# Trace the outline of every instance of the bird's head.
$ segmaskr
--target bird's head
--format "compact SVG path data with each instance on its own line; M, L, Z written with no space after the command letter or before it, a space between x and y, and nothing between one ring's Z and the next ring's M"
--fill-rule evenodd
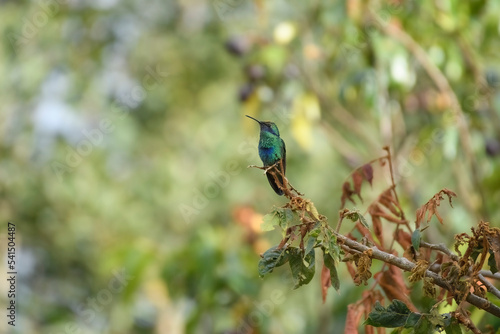
M259 123L260 127L260 130L263 131L271 133L279 137L280 136L278 128L275 123L268 121L260 121L250 116L246 115L247 117L252 119Z

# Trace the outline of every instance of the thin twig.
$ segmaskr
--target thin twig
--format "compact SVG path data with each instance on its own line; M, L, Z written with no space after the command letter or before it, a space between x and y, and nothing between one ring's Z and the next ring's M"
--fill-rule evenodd
M420 244L421 247L428 248L430 249L439 251L443 253L449 257L453 260L458 262L460 259L457 255L452 253L445 245L441 243L439 244L431 244L424 241L421 241Z

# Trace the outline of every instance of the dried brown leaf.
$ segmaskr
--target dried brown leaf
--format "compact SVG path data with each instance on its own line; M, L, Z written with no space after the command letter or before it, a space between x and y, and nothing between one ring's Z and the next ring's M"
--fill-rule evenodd
M396 216L401 218L401 212L398 208L399 204L396 197L394 196L394 192L392 187L382 193L379 198L379 202Z
M409 247L407 248L406 248L403 254L403 257L407 259L412 262L415 262L417 258L417 255L414 248L413 247Z
M406 250L406 249L410 248L412 244L411 239L411 235L407 232L401 229L397 229L394 237L397 242L402 246L402 248Z
M370 165L372 164L366 164L362 166L363 175L366 181L372 186L373 176L373 167Z
M355 225L355 227L362 235L366 237L371 241L373 242L374 241L372 237L371 238L371 233L369 229L368 229L362 224L358 221L357 221Z
M352 197L352 196L354 193L351 187L351 184L347 181L343 183L342 189L341 204L341 208L344 208L346 201L347 200L352 201L350 202L355 203Z
M433 215L435 214L436 208L435 204L432 205L427 208L427 221L425 222L429 223Z
M425 277L425 273L428 267L429 267L429 263L427 261L423 260L418 260L415 267L411 270L412 274L408 277L409 282L416 282L421 280Z
M491 232L488 238L487 238L489 246L494 255L494 257L497 268L500 268L500 230L496 228L494 228L490 230Z
M425 205L416 210L416 228L418 229L420 227L420 223L421 223L425 215L426 209Z
M384 243L383 232L382 224L379 216L372 216L372 221L374 232L379 242L382 247L382 251L384 249L383 247Z
M425 216L427 215L427 219L426 222L429 223L433 215L435 215L439 222L443 225L443 220L436 208L440 205L440 201L444 199L443 194L448 196L449 203L452 208L452 197L456 197L456 194L452 191L448 189L444 188L433 196L430 200L419 208L416 212L416 227L419 228Z
M374 216L378 216L396 224L406 224L407 222L406 220L402 219L382 210L378 204L379 203L375 203L370 206L368 211L370 215Z
M358 334L358 327L361 321L362 316L365 311L364 305L363 304L359 304L355 303L357 304L349 304L348 307L348 311L346 319L344 334Z
M450 207L453 207L452 202L452 197L457 197L456 193L455 193L452 191L446 188L445 187L442 191L448 196Z
M351 276L351 277L354 281L354 277L356 276L356 270L354 266L351 262L346 262L346 264L348 271Z
M357 269L354 279L354 283L358 286L362 284L367 285L368 283L368 279L371 278L372 274L370 270L372 262L371 255L372 257L372 250L368 249L359 255L356 261Z
M429 277L424 277L423 282L424 282L423 286L424 290L424 295L429 297L431 298L435 298L436 293L436 289L432 279Z
M361 188L363 180L363 176L358 169L352 175L353 184L354 188L354 194L358 195L358 196L362 202L363 200L361 194Z
M382 273L382 277L380 278L379 283L384 292L389 300L397 299L403 301L412 311L417 312L417 309L412 303L408 296L409 294L409 290L405 285L403 276L402 271L398 268L394 266L390 265L388 270L386 270Z
M323 305L326 301L326 300L328 289L331 285L330 270L323 264L321 275L321 279L322 295Z

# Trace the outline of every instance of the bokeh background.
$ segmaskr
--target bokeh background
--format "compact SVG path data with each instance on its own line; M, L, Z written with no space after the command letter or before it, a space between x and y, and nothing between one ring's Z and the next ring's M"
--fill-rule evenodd
M459 194L453 209L443 207L444 226L433 221L425 238L452 246L454 233L468 232L481 218L498 227L500 212L500 3L496 1L323 1L297 2L249 0L180 1L46 0L42 1L0 1L0 30L3 42L0 57L0 227L2 264L6 264L7 222L15 222L18 281L16 328L10 328L2 315L0 332L34 333L342 333L348 304L357 300L366 287L355 287L342 265L340 294L331 292L323 305L318 274L309 285L294 291L285 267L262 280L257 275L258 255L279 241L278 232L260 232L261 215L286 202L272 191L261 171L245 167L260 163L257 153L258 126L244 114L276 122L287 145L289 180L335 223L343 184L352 169L383 154L382 146L391 146L398 190L408 216L444 186ZM387 174L376 170L373 193L387 185ZM483 325L494 321L475 311L473 319ZM0 283L2 305L7 305L7 282ZM366 202L347 205L363 210L369 202L369 193Z

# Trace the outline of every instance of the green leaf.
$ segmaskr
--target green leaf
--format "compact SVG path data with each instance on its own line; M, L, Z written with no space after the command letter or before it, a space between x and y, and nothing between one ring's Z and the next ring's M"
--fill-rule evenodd
M494 274L499 271L498 270L494 254L492 250L489 250L489 253L490 255L488 259L488 264L492 273Z
M451 318L450 316L451 321L449 321L449 324L444 327L445 331L446 334L462 334L462 331L460 326L456 318Z
M432 308L430 312L430 314L426 314L425 316L427 320L431 323L434 329L439 328L443 328L445 325L445 320L444 315L440 314L438 309L436 308Z
M412 313L418 316L418 314L411 312L405 304L401 301L395 299L386 309L378 302L374 305L374 309L368 316L368 318L365 322L366 325L371 325L377 327L385 327L389 328L400 327L406 327L409 318ZM414 316L412 316L409 323L409 326L416 324L419 320Z
M482 254L483 249L482 245L478 245L480 246L475 247L470 255L473 260L476 261L479 255Z
M290 226L295 224L299 222L294 213L290 208L275 208L272 212L268 214L263 217L263 222L261 226L262 231L270 231L274 229L274 226L279 225L284 232Z
M369 228L369 226L364 216L358 213L359 219L363 226L367 228L368 230Z
M457 319L451 316L449 312L445 314L441 314L442 324L440 327L442 332L442 329L444 329L446 334L462 334L462 331Z
M418 251L420 247L421 235L421 231L418 229L417 229L412 233L411 240L412 244L415 250Z
M323 248L323 253L324 263L326 267L330 270L330 277L332 286L338 291L340 287L340 282L336 268L336 262L333 257L329 253L325 253L325 251Z
M275 268L281 266L286 263L289 259L289 254L284 248L280 249L276 248L279 246L274 246L266 251L262 256L258 264L259 276L263 277L267 274L272 272Z
M287 227L294 224L294 212L289 208L284 208L282 210L283 214L282 215L283 219L282 220L282 224L284 221L284 225Z
M310 237L312 237L317 238L320 234L322 229L321 228L321 223L319 222L317 223L316 223L312 230L308 233Z
M352 221L353 222L357 222L355 221L359 220L359 212L356 210L351 210L345 214L345 217Z
M325 241L326 253L331 254L333 258L337 260L337 259L340 260L340 251L341 253L340 247L337 243L337 239L335 235L330 229L326 229L325 236Z
M295 289L310 282L314 275L315 271L315 250L313 249L303 257L302 252L299 248L294 247L289 249L289 262L292 274L293 279L295 283L294 289Z
M281 218L277 210L273 210L271 213L267 214L263 217L263 222L261 225L261 230L264 232L273 230L275 225L280 225Z
M347 218L353 222L357 222L359 220L363 226L365 226L368 230L369 228L369 226L364 216L360 214L360 212L354 208L354 210L348 212L345 216Z
M315 237L309 236L309 238L308 238L305 250L305 254L308 254L314 247L317 241L317 238Z
M414 329L414 333L417 334L434 334L436 331L436 326L435 326L424 316L422 316L417 323L413 326L404 326L407 328L413 327Z

